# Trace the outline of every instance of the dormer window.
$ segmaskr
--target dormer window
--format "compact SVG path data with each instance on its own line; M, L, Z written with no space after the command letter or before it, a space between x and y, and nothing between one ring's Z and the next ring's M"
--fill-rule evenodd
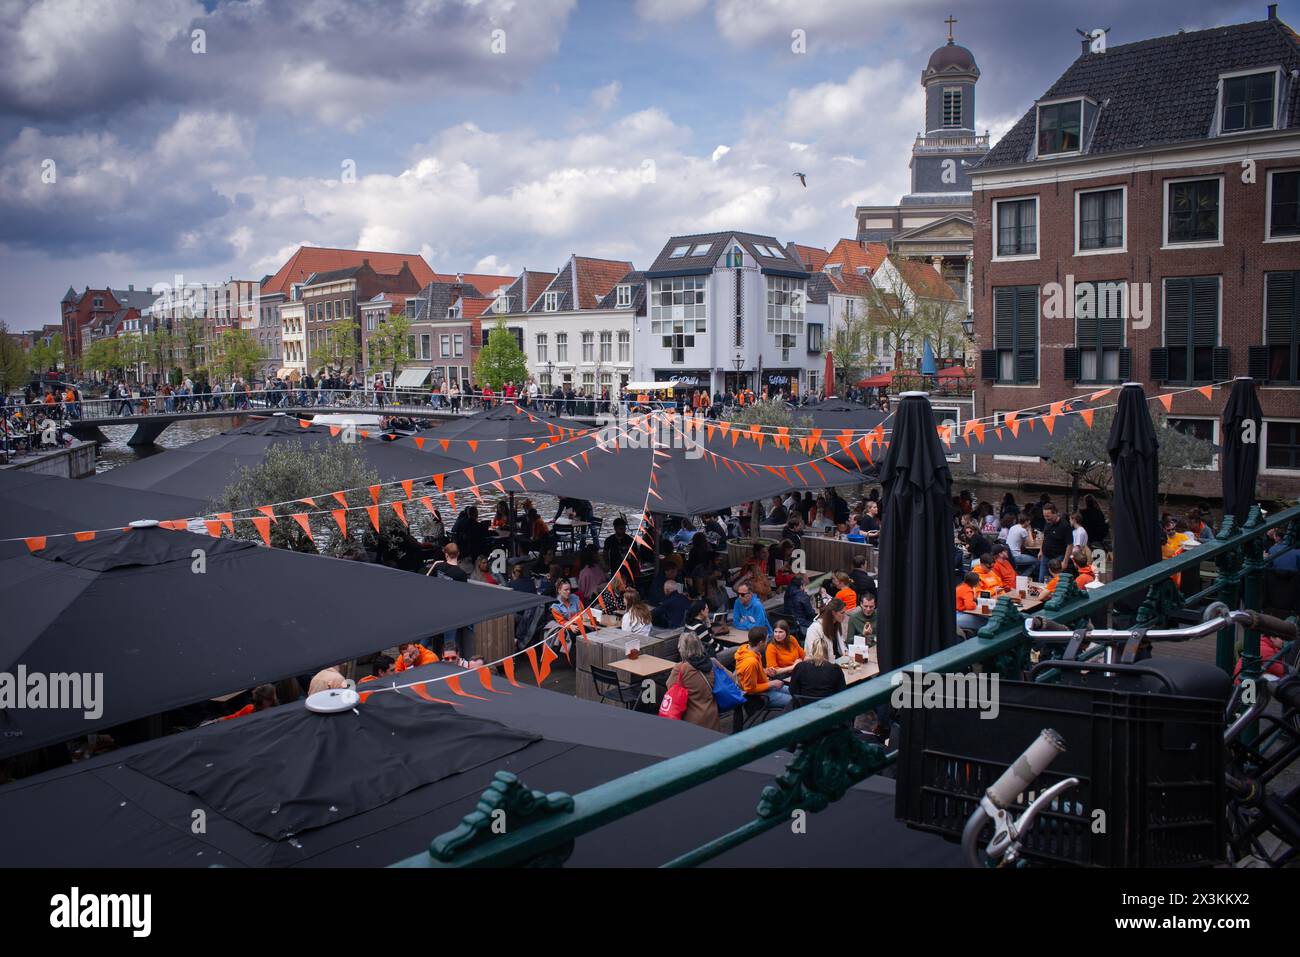
M744 260L742 248L737 244L728 254L726 260L726 268L742 268Z
M632 289L631 285L625 284L617 285L616 308L630 308L632 301Z
M1275 108L1278 73L1275 69L1264 72L1224 77L1222 81L1222 108L1221 131L1225 133L1249 131L1275 128Z
M1083 111L1083 100L1076 99L1038 106L1037 153L1040 157L1080 152Z
M670 258L682 258L686 256L690 249L690 245L681 245L674 248L673 252L670 254Z
M494 311L498 314L504 314L509 312L509 296L505 295L501 295L494 301Z
M545 292L544 297L543 310L546 312L553 312L558 311L559 296L559 292Z

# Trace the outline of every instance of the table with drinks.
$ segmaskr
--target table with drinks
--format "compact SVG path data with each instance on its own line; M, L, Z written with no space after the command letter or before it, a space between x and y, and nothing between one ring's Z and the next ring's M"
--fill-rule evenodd
M576 695L583 700L601 701L591 675L592 666L615 670L630 675L638 675L647 668L660 670L651 672L649 677L670 670L673 665L655 652L669 653L674 649L682 629L663 630L651 635L636 635L622 630L616 616L606 615L602 617L602 628L587 631L586 639L576 641ZM625 662L633 662L632 668L618 667ZM649 659L644 665L634 664L642 658Z

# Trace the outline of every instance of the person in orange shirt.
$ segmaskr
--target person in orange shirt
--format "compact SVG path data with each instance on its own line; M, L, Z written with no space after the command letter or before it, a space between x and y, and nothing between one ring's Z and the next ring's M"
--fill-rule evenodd
M978 608L975 592L981 584L981 575L974 570L966 573L962 582L956 587L956 627L965 632L977 632L988 622L988 617L976 613Z
M1053 558L1048 561L1048 572L1050 576L1048 581L1044 588L1045 595L1052 595L1058 585L1062 568L1061 560Z
M790 707L793 701L782 680L768 676L763 657L761 647L768 637L767 629L762 624L749 629L747 644L737 648L734 664L734 672L737 683L746 695L764 695L769 708L784 709Z
M993 567L994 563L991 554L986 554L981 559L979 563L971 568L978 578L978 590L987 591L994 596L1004 589L1003 578Z
M374 681L381 677L385 677L391 674L396 670L393 659L385 655L381 654L377 656L372 664L372 674L362 678L359 683Z
M413 668L437 662L438 658L431 650L418 643L408 642L398 646L399 655L393 667L393 672L400 672Z
M232 714L223 716L220 720L228 720L248 715L261 710L265 710L278 704L278 697L275 687L270 684L263 684L255 688L252 693L252 702Z
M835 572L834 581L838 587L833 596L844 602L846 611L852 612L857 606L857 595L854 589L852 580L846 572Z
M1015 589L1017 575L1014 564L1010 561L1008 549L1003 545L994 545L989 553L995 557L993 569L999 576L1005 589L1011 591Z
M766 673L768 677L782 677L793 671L795 665L805 658L805 652L797 640L791 633L789 623L784 620L778 620L773 626L772 636L766 647L765 656L767 668Z

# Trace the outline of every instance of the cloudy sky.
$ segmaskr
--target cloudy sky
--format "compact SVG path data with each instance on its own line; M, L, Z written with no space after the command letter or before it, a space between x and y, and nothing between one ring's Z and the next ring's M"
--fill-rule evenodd
M855 204L895 201L908 187L908 150L923 121L920 70L956 15L956 40L972 49L983 73L977 91L977 126L999 136L1080 52L1075 28L1111 27L1110 44L1265 16L1265 1L1070 0L363 0L0 0L0 317L17 329L58 321L57 302L68 287L225 280L273 273L300 243L420 252L438 270L512 273L524 268L553 269L574 252L648 264L670 234L734 226L823 247L853 233ZM1300 0L1282 0L1280 16L1300 26ZM806 38L804 51L793 50L796 29ZM805 171L807 189L790 174Z

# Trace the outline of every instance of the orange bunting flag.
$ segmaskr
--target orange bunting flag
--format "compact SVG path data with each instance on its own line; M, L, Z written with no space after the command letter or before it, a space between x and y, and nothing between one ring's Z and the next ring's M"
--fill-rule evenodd
M373 528L377 531L379 531L379 510L377 505L366 506L366 510Z
M1093 426L1095 410L1091 409L1080 410L1079 416L1090 430Z
M478 444L479 444L477 440L467 440L467 443L472 451L477 451Z
M368 431L363 430L358 434L364 439L368 439L369 435Z
M799 477L801 484L808 485L807 481L803 474L797 465L791 465L790 467Z
M500 493L504 495L506 491L503 485L498 481L491 481L489 484L493 487Z
M23 539L31 552L35 552L46 548L47 536L34 536Z
M159 523L161 527L176 531L185 531L188 527L187 521L183 520L168 520Z
M826 481L825 476L815 462L809 460L808 465L818 476L823 483Z
M1094 393L1089 396L1089 401L1097 401L1109 395L1114 391L1113 388L1108 388Z
M1212 399L1213 391L1213 386L1208 385L1203 387L1199 387L1196 391L1200 392L1205 399Z
M1172 408L1173 393L1165 393L1157 396L1158 401L1162 404L1166 411L1166 412L1170 412Z
M346 536L347 514L346 509L335 509L331 511L333 517L339 527L341 532Z
M337 426L330 426L329 429L331 437L336 437L341 433L341 428Z
M337 491L332 493L331 492L333 498L338 502L338 504L346 508L348 505L345 493L341 491Z
M378 504L379 499L381 492L381 486L376 484L369 487L369 491L374 504Z
M84 531L80 532L74 533L74 539L79 542L83 542L93 540L96 536L96 531ZM204 523L207 524L216 524L218 528L217 534L219 535L220 523L216 522L217 523Z
M299 419L298 422L301 428L309 428L313 423L309 420Z
M421 683L410 686L411 690L420 697L430 702L446 704L456 707L460 707L460 705L452 701L434 697L430 695L427 689L426 683Z
M392 509L404 526L410 527L406 517L403 503L399 501L395 501L390 504Z
M449 449L449 440L444 439L440 439L439 442L445 452Z
M292 517L298 524L304 533L310 540L315 541L311 532L309 520L308 516L302 513L292 513Z
M209 535L215 538L219 538L221 535L221 530L222 526L220 521L214 520L205 520L204 524Z
M314 498L307 497L297 500L297 501L308 505L313 508L317 508L317 504Z
M276 517L273 511L273 507L269 505L258 506L256 509L269 519L274 520Z
M511 460L515 463L517 470L522 471L523 461L522 455L514 455Z
M517 688L521 687L515 677L514 658L512 656L504 659L501 664L507 679L511 685Z
M1018 413L1014 412L1007 412L1004 417L1005 426L1011 431L1013 437L1018 437L1019 428Z
M475 484L475 471L473 467L467 467L462 470L471 485Z
M432 479L439 492L443 492L445 478L445 474L434 474Z
M417 436L412 438L418 449L422 451L426 438Z
M233 534L234 530L233 526L232 513L230 512L222 512L217 513L217 517L226 529L228 531Z
M487 699L477 695L464 691L460 683L460 675L453 675L445 678L445 683L450 690L455 694L462 697L467 697L476 700L485 701Z
M423 496L419 500L431 514L436 512L435 506L433 504L429 496Z
M454 491L448 490L446 493L452 511L455 512L457 508L456 503L456 499Z
M253 517L251 520L256 527L265 544L269 546L271 544L270 539L270 519L265 517Z
M559 468L557 463L553 462L548 463L550 468L558 475L562 475Z
M412 495L412 489L413 481L408 479L400 481L400 485L403 490L405 497L409 500Z

